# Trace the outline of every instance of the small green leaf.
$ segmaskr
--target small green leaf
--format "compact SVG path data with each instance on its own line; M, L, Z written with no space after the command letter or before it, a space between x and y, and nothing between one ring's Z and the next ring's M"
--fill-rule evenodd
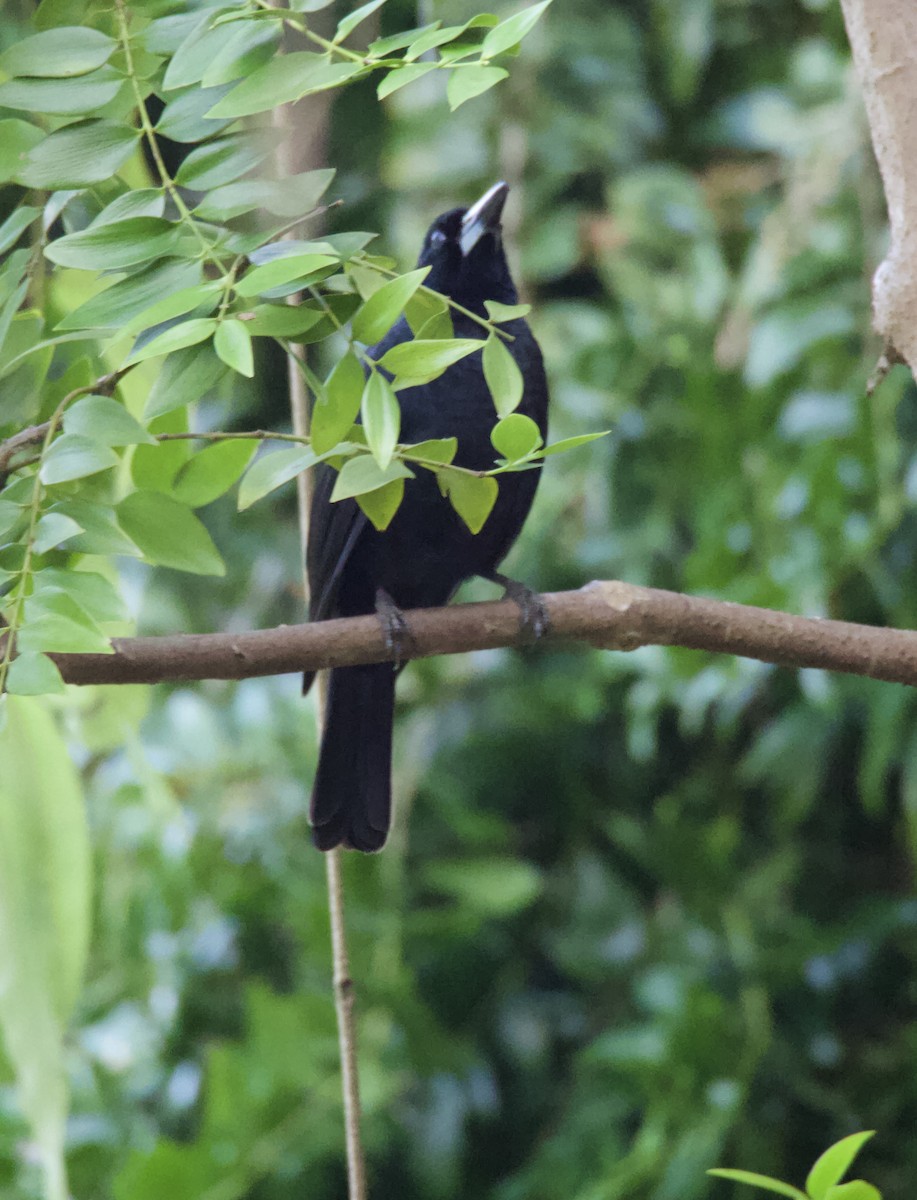
M141 132L133 127L99 119L93 119L65 126L38 142L30 151L16 179L27 186L42 189L62 189L81 188L93 183L105 181L114 176L133 151Z
M167 294L123 323L122 328L125 333L137 334L165 322L193 313L198 317L205 317L216 308L223 289L222 284L218 281L214 280L177 290Z
M70 539L83 531L82 527L70 517L58 512L54 513L50 512L43 515L37 524L33 544L34 553L40 555Z
M422 62L418 63L408 63L396 69L391 69L380 82L377 87L377 96L380 101L432 71L437 69L437 64L433 62Z
M325 385L324 398L316 402L313 409L311 430L312 446L318 455L331 450L348 433L360 410L365 381L363 366L350 349L334 367Z
M359 494L356 499L359 506L376 529L381 531L387 528L397 511L403 498L405 483L404 478L398 478L373 491Z
M451 70L447 88L447 97L451 110L455 111L463 104L489 90L508 76L509 72L502 67L480 67L475 69Z
M194 318L175 325L153 338L131 354L125 361L128 365L195 345L210 338L217 326L216 318Z
M193 86L175 96L166 106L157 122L156 129L158 133L172 140L184 143L199 143L221 132L232 122L228 117L216 117L211 110L225 96L231 84L217 87L205 88Z
M246 297L261 294L283 284L291 283L327 266L337 265L338 260L333 256L317 254L305 254L278 258L264 264L250 269L246 275L236 284L236 290L239 295Z
M485 38L481 50L482 59L492 58L513 48L528 34L550 5L551 0L543 0L543 2L531 6L513 15L490 31Z
M445 467L436 473L441 488L448 497L454 509L474 534L480 532L487 520L497 499L498 489L496 480L490 477L477 477L461 471Z
M362 5L346 16L339 22L335 36L333 40L335 44L344 41L359 24L384 4L387 0L368 0L368 2Z
M811 1200L824 1200L828 1190L840 1182L857 1156L863 1145L874 1136L874 1131L866 1131L847 1136L833 1145L822 1154L813 1166L806 1180L806 1190Z
M498 415L502 418L507 416L517 408L522 399L524 384L521 371L504 343L496 335L491 335L486 342L483 354L483 371Z
M563 439L544 448L541 452L541 457L547 457L573 449L609 435L609 431L601 431Z
M236 118L274 109L281 105L294 102L310 93L340 85L364 70L361 63L331 62L326 56L306 51L298 51L277 57L257 68L209 110L208 116L215 118Z
M301 217L311 212L328 187L335 173L331 168L300 173L281 180L259 179L240 180L214 189L197 206L194 214L205 219L224 221L257 209L264 209L273 214L288 218ZM251 252L253 261L258 260L259 250ZM238 247L242 253L249 253L249 247ZM325 241L324 252L328 252L332 247ZM260 239L264 235L254 235Z
M434 439L403 447L401 453L404 458L431 461L443 464L451 464L454 459L458 446L457 438L451 437L442 439Z
M218 326L214 338L214 347L221 360L241 375L251 378L254 374L254 362L251 335L243 322L232 318L223 320Z
M380 365L397 377L399 387L424 383L436 378L451 366L470 354L483 349L484 343L477 339L427 340L415 339L391 347L380 361Z
M354 338L370 346L381 339L402 314L406 305L429 273L430 267L424 267L388 282L378 289L361 307L353 319L352 327Z
M191 457L179 470L172 488L174 498L192 508L198 508L209 504L228 491L243 474L259 445L256 439L228 439L210 445Z
M35 574L35 595L40 597L55 592L72 597L97 622L126 620L128 615L122 600L112 583L106 578L94 572L46 567Z
M491 434L491 441L497 451L509 462L515 462L525 458L542 446L543 440L537 425L531 418L519 413L512 413L497 424Z
M61 237L50 243L45 250L46 257L62 266L96 270L110 270L130 266L164 256L175 250L180 232L178 226L162 218L152 217L135 217L95 226Z
M144 557L152 563L196 574L221 576L225 574L225 567L218 551L205 527L187 506L162 493L150 491L138 491L128 495L116 508L118 519L124 530L143 553Z
M825 1193L824 1200L882 1200L881 1194L876 1187L862 1180L855 1180L831 1188Z
M371 455L359 454L347 460L339 472L331 497L332 502L362 495L376 490L398 479L413 478L413 472L398 460L391 461L386 468L382 469Z
M118 196L97 215L91 224L97 226L115 221L144 216L162 217L165 209L165 192L160 188L139 188L127 191Z
M122 404L109 397L94 395L88 395L78 401L64 413L63 424L66 433L80 435L107 446L122 446L144 443L155 444L155 439L127 410Z
M83 304L57 325L57 330L80 329L126 329L133 332L133 321L141 314L145 314L164 300L198 285L201 277L200 263L177 260L166 260L151 264L109 287ZM180 308L158 319L164 320L191 310Z
M319 459L311 447L303 445L295 445L267 453L258 458L245 474L239 489L238 510L242 511L260 499L316 464Z
M400 408L390 383L379 371L372 371L366 381L361 403L362 420L368 445L381 470L385 470L390 464L399 437L401 417Z
M38 113L62 115L76 115L91 114L114 99L125 82L124 77L109 67L89 74L70 79L18 78L0 84L0 106Z
M12 662L7 678L7 689L11 694L26 695L54 694L65 691L65 686L58 669L54 662L44 654L34 651L29 651L18 655Z
M40 209L23 205L13 210L4 222L0 223L0 255L6 252L19 238L22 234L40 215ZM4 140L3 126L7 123L0 121L0 176L0 180L4 179L2 168L2 160L8 148Z
M183 159L176 176L176 181L179 185L205 191L235 182L265 159L275 147L277 139L267 136L270 131L259 130L257 141L249 134L230 134L223 138L198 146Z
M0 57L0 70L11 76L68 77L82 75L102 66L112 54L118 43L100 31L84 26L61 26L16 41Z
M458 26L440 27L442 23L438 21L426 29L408 46L403 59L409 63L434 49L455 39L465 31L466 26Z
M150 420L201 399L212 390L227 373L227 368L216 355L208 342L173 352L168 357L162 367L151 390L145 407L144 418Z
M786 1197L790 1200L808 1200L805 1194L800 1190L790 1185L763 1175L742 1170L724 1169L709 1169L706 1174L749 1185Z
M298 335L305 333L326 318L322 309L310 307L306 304L293 305L283 304L264 304L255 306L252 316L245 322L252 336L275 336L296 339Z
M54 441L43 458L39 473L41 480L46 486L82 478L117 465L119 460L117 455L110 447L89 438L73 434L65 434Z
M485 300L485 306L489 319L494 323L501 323L526 317L531 311L532 306L528 304L507 305L491 300Z

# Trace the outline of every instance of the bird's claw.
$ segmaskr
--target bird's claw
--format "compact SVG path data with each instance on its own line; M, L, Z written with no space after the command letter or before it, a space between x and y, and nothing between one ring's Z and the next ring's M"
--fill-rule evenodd
M383 588L378 588L376 594L376 614L380 622L386 646L394 655L394 669L399 669L404 661L414 656L417 648L415 639L403 614L389 594Z
M550 627L550 619L547 607L541 595L524 584L502 575L495 575L492 580L504 588L504 597L516 604L520 611L520 632L526 642L534 643L547 633Z

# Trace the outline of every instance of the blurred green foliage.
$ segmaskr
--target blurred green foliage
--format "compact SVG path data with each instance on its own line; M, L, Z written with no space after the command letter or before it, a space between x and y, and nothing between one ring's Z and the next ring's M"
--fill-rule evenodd
M400 683L396 762L397 826L383 855L345 861L372 1196L432 1200L714 1200L748 1193L704 1171L723 1163L798 1180L825 1145L859 1128L879 1129L858 1166L889 1197L907 1196L917 1174L913 859L917 846L917 706L911 692L889 685L652 647L627 655L545 647L528 654L490 653L411 666ZM554 438L610 426L614 435L546 466L536 509L509 571L546 590L615 577L806 613L909 627L917 623L917 469L913 383L898 369L867 402L863 386L879 349L869 333L869 276L883 253L885 215L837 6L822 0L560 0L500 88L450 114L441 80L427 76L379 106L363 83L336 99L326 151L347 204L341 228L386 228L388 248L407 267L430 217L503 174L514 184L511 241L552 377ZM308 845L304 813L314 750L311 710L290 678L188 687L80 691L60 703L66 732L86 772L96 860L95 928L88 976L70 1049L73 1102L69 1139L72 1194L130 1200L334 1200L344 1192L323 861ZM291 495L237 514L219 501L204 516L230 567L219 581L126 566L127 589L147 632L245 627L301 618L299 547ZM31 1200L36 1184L12 1087L0 1090L0 1188L13 1200ZM382 10L383 32L431 15L461 20L472 4L394 0ZM284 420L283 389L268 363L238 427Z

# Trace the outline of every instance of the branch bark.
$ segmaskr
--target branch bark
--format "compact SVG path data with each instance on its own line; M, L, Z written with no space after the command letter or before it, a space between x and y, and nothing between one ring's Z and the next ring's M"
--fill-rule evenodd
M876 272L873 282L874 326L886 343L888 360L894 362L893 350L917 374L917 124L914 119L914 98L917 94L917 7L912 0L840 0L866 107L873 145L883 181L888 208L891 237L889 253Z
M667 645L738 655L784 666L819 668L917 686L917 632L795 616L783 612L637 586L617 581L594 582L577 591L544 595L552 626L546 640L580 640L606 650L632 650L644 645ZM235 634L226 633L113 639L113 654L52 654L66 682L77 684L116 684L209 679L235 679L394 660L376 617L366 616ZM499 601L410 611L406 616L413 638L412 658L516 645L520 642L518 609L511 602Z

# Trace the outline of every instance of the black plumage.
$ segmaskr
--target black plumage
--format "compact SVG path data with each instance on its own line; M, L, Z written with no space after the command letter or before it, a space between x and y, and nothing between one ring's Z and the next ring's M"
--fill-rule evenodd
M491 579L519 534L534 499L539 471L528 471L500 476L497 503L480 533L473 535L440 492L435 476L422 469L406 487L403 502L387 530L376 531L353 499L330 503L336 472L323 466L316 470L308 552L312 620L376 612L379 588L401 609L445 605L463 581L477 575ZM389 830L391 803L391 750L396 672L390 663L337 669L331 672L324 729L311 806L314 843L324 851L340 844L366 852L380 849ZM518 299L503 250L500 219L508 188L498 183L471 210L455 209L439 217L427 233L417 265L432 267L425 284L484 317L486 299L514 305ZM457 436L456 464L477 470L492 467L495 455L490 439L496 416L478 352L453 365L437 380L399 392L402 443ZM540 350L526 322L519 318L503 326L514 339L509 348L524 377L524 395L518 411L532 418L546 436L548 395ZM403 317L369 353L378 360L393 345L413 338ZM469 318L453 311L455 337L481 337L481 328Z

